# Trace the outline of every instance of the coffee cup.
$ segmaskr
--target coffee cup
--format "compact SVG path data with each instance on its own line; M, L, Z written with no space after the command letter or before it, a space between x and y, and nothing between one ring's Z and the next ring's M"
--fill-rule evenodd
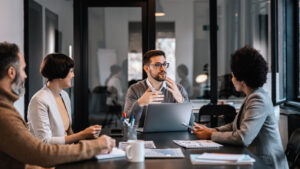
M140 140L132 140L128 143L130 144L126 147L126 156L128 160L128 161L133 162L144 162L145 157L144 156L144 141Z

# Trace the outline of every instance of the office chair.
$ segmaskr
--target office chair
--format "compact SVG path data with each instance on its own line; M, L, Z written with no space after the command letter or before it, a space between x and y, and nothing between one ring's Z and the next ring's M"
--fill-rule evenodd
M92 92L89 92L89 122L92 124L99 124L99 122L100 120L103 128L106 125L102 122L105 122L105 120L103 120L103 115L107 113L108 111L108 107L106 104L106 100L109 94L107 91L105 86L98 86L94 88Z
M294 169L296 167L300 167L300 128L299 128L294 131L289 139L285 153L287 157L287 159L289 163L290 169Z
M223 116L224 118L225 123L231 123L234 119L236 115L236 111L234 107L229 105L217 105L209 104L201 107L199 110L198 122L202 124L210 124L210 127L217 127L218 125L218 121L219 117ZM203 121L203 119L201 122L201 116L210 116L210 120Z
M111 104L107 104L107 101L111 94L108 90L106 86L97 86L90 95L91 96L90 101L89 111L90 113L90 122L99 124L99 121L102 121L101 124L103 128L113 124L118 125L118 120L121 119L122 106L114 102ZM104 120L102 116L102 115L105 115Z

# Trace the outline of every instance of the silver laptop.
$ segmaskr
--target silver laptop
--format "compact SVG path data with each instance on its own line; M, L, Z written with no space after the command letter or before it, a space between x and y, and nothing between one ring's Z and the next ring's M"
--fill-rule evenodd
M189 124L190 119L192 111L192 104L190 103L163 103L159 104L150 104L148 107L145 118L143 132L156 132L177 131L186 131L188 128L182 125L183 122L187 124Z

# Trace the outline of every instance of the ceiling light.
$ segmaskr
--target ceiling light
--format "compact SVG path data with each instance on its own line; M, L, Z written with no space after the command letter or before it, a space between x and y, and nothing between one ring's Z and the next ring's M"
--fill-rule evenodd
M165 14L161 5L159 1L158 0L155 2L156 6L156 11L155 9L156 13L155 11L155 16L164 16Z

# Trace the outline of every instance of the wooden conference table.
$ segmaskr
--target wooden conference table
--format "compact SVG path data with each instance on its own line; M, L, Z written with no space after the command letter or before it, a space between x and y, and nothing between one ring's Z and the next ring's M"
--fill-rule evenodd
M78 162L61 165L56 167L56 169L119 169L191 169L193 168L210 169L269 169L261 160L246 149L247 148L241 147L228 145L224 145L222 148L215 150L188 149L182 148L185 158L177 159L145 159L145 163L132 163L128 162L125 158L119 158L103 160L92 159ZM191 154L199 154L204 152L208 152L227 153L237 154L242 153L248 154L256 160L253 166L249 165L232 166L226 165L225 166L217 165L213 166L209 165L192 165L189 156ZM157 148L178 148L179 146L172 142L176 139L178 140L182 139L183 140L195 140L196 136L187 132L163 132L161 133L150 133L144 134L138 133L137 135L138 139L143 140L153 140ZM126 140L120 137L119 138L115 137L117 142Z

